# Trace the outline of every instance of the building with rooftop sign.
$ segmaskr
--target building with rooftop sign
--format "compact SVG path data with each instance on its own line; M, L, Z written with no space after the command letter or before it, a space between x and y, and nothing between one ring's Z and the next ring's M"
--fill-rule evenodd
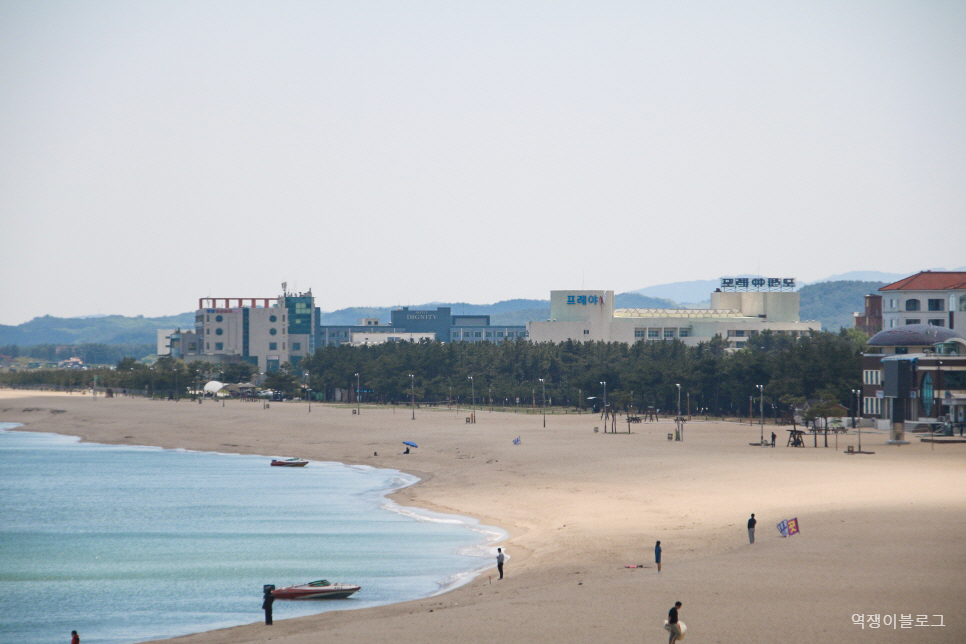
M530 339L534 342L562 342L567 340L621 342L680 340L691 347L719 336L726 340L730 348L741 348L748 338L764 331L797 335L820 330L820 323L799 320L799 294L794 291L794 278L723 278L720 286L711 296L711 309L614 309L614 291L551 291L551 320L529 323Z

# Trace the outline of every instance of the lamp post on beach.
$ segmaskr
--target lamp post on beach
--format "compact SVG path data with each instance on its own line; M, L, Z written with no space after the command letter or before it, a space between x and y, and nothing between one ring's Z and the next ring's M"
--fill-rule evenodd
M357 401L357 415L361 415L361 409L359 395L360 382L359 377L360 379L360 373L356 372L358 373L353 374L357 377L356 397Z
M542 402L543 410L543 427L546 428L546 402L545 383L545 379L540 377L539 381L541 382L543 391L543 404Z
M854 429L856 426L856 413L859 408L861 400L861 390L857 389L853 389L852 392L855 398L855 403L854 408L850 403L850 407L852 407L852 425Z
M468 376L468 378L471 382L471 407L476 405L475 404L475 387L474 376Z
M600 384L603 385L604 391L604 410L606 414L607 408L607 389L606 391L607 382L605 381L600 381Z
M411 379L411 398L412 416L412 420L415 420L415 416L414 393L414 374L408 374Z
M761 419L760 423L761 431L761 442L764 443L763 432L763 385L760 384L755 386L759 390L760 398L760 415Z
M858 450L860 454L862 452L861 447L861 428L857 428L858 438ZM856 406L858 406L861 394L861 390L853 390L856 396ZM855 426L855 420L853 414L853 426Z
M676 382L676 386L678 390L678 416L680 419L681 415L681 384L677 383Z

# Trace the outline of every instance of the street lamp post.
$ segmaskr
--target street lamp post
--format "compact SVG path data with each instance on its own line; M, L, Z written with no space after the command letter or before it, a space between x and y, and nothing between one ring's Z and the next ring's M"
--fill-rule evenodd
M849 405L849 407L852 407L852 427L855 427L855 415L859 408L859 406L862 402L862 389L853 389L852 392L855 396L855 406Z
M606 415L607 409L607 389L606 391L607 382L605 381L600 381L600 384L603 385L604 391L604 409ZM606 423L605 426L606 428Z
M468 378L471 382L471 407L476 405L475 404L475 386L474 377L472 376L468 376Z
M361 415L361 409L359 396L360 382L360 373L356 372L358 373L353 374L356 376L357 380L356 396L357 400L357 415Z
M305 377L306 381L306 388L308 399L308 412L311 413L311 389L309 385L310 383L309 378L310 374L308 372L304 372Z
M858 438L858 450L860 454L862 452L861 447L861 428L857 428ZM856 396L856 406L858 406L861 394L861 390L853 390L853 392ZM853 426L855 426L854 414L853 416Z
M678 416L680 419L681 415L681 384L677 383L676 382L676 386L678 390Z
M541 382L543 391L543 405L542 403L543 409L543 427L546 428L546 402L545 383L545 379L540 377L539 381Z
M409 374L409 388L410 404L413 408L413 420L416 420L416 376L412 374Z
M763 430L763 385L760 384L755 386L759 390L760 398L760 416L761 438L761 442L764 443Z

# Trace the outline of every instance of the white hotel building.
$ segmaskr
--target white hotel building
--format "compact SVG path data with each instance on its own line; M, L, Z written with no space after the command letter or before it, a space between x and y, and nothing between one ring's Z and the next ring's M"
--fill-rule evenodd
M532 342L562 342L567 340L635 343L641 341L679 340L692 347L718 336L726 340L730 348L742 348L748 338L767 330L796 336L822 330L819 322L799 321L799 293L792 291L746 290L723 291L719 289L711 294L711 309L614 309L614 291L585 290L551 291L551 320L529 323L529 335Z

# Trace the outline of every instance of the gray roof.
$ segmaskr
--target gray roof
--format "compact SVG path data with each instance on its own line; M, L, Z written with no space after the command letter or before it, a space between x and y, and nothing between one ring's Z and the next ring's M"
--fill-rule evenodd
M928 346L955 338L966 339L961 333L947 328L924 324L901 326L884 330L874 335L868 342L868 346Z

